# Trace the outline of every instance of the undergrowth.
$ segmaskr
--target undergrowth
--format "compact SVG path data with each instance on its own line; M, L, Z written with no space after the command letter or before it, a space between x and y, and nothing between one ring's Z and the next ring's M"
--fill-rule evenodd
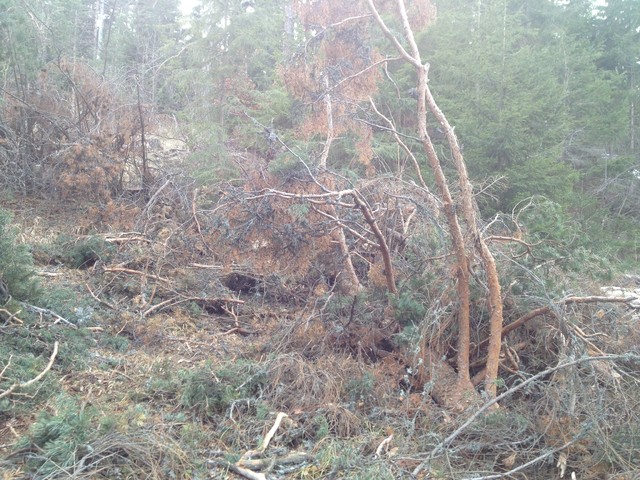
M448 412L429 395L438 379L421 379L420 344L438 335L438 354L446 361L455 357L456 322L452 319L450 274L441 264L404 269L399 276L400 295L389 297L373 282L355 296L338 293L321 269L305 272L300 286L292 278L254 276L265 285L261 290L235 291L234 303L222 306L217 298L231 295L221 282L224 275L213 268L194 270L205 248L199 235L169 235L161 243L127 240L116 250L101 237L59 237L39 259L44 266L64 273L40 288L34 278L35 267L26 247L19 245L5 218L0 264L11 298L3 302L0 351L0 392L32 379L45 369L55 341L60 347L52 368L39 381L0 400L0 435L9 439L1 449L0 469L19 470L35 478L232 478L227 467L261 445L279 412L287 414L264 454L273 458L292 452L306 452L311 459L290 467L274 465L272 473L289 479L406 479L419 462L468 417ZM576 441L567 451L566 466L588 480L606 472L629 472L640 467L633 454L640 443L634 399L638 394L636 363L617 362L614 370L600 364L575 367L541 379L503 402L501 409L476 419L429 464L431 478L454 479L484 472L505 472L567 442ZM568 358L578 358L595 347L610 353L630 351L638 341L633 318L612 307L596 309L589 306L557 309L505 337L505 366L499 376L501 392ZM611 278L614 267L583 248L572 259L562 260L568 244L551 240L551 246L534 247L530 258L521 246L499 250L508 321L544 304L581 276L592 281ZM480 279L474 287L473 326L481 334L486 329L487 312ZM412 241L400 263L426 255L427 250L438 256L443 245ZM528 478L550 478L557 475L557 456L526 469ZM565 231L554 232L552 223L535 226L537 234L569 238ZM100 275L100 263L108 261L129 271ZM24 302L46 308L68 321L26 309ZM278 295L268 293L269 286L278 284ZM160 316L150 307L167 306ZM547 264L534 255L549 256ZM200 228L209 228L203 215Z

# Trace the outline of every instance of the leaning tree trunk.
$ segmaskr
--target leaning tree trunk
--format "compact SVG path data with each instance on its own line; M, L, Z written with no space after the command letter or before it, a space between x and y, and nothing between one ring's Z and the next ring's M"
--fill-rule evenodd
M473 243L473 248L481 257L488 281L491 316L485 383L486 392L491 396L495 397L499 355L501 344L501 331L503 322L501 294L498 275L494 258L486 244L478 227L476 215L476 206L462 153L453 129L436 103L428 85L429 63L423 63L406 11L404 0L397 0L397 10L402 22L405 37L410 47L410 53L406 50L384 22L372 0L367 0L369 7L379 26L404 60L414 66L417 76L418 104L417 108L419 137L425 152L444 206L444 211L456 258L457 291L459 296L458 323L459 329L457 358L458 376L458 390L470 392L473 388L469 378L470 334L470 255L465 244L463 232L452 196L441 164L434 146L428 134L426 117L428 108L444 130L452 154L458 177L460 206L465 223Z

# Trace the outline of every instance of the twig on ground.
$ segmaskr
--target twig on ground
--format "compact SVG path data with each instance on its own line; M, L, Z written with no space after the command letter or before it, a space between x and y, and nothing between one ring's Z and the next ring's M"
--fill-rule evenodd
M20 324L24 323L21 319L16 316L21 313L21 310L16 311L18 312L13 313L7 310L8 309L0 308L0 313L4 313L8 315L8 317L5 321L5 325L9 323L11 321L15 321Z
M254 332L247 330L241 327L234 327L220 334L223 335L229 335L233 333L236 333L243 336L248 336L256 332Z
M221 462L225 467L234 472L250 480L267 480L266 475L262 473L258 473L248 469L240 467L234 464L226 462Z
M145 276L149 278L167 283L171 283L171 280L156 275L141 271L120 267L103 267L104 272L119 273L127 273L136 275Z
M166 307L170 307L190 301L204 303L219 303L223 305L227 303L244 304L244 301L239 299L224 297L226 298L220 298L212 299L204 297L193 297L183 298L177 301L175 297L152 306L143 312L142 315L144 317L157 310L162 309Z
M412 471L413 476L417 476L421 471L429 466L431 460L442 451L472 423L485 412L491 408L503 399L528 385L533 382L542 378L558 370L585 362L624 360L633 360L640 363L640 355L630 354L624 354L620 355L606 355L590 357L583 357L565 362L545 370L525 380L521 383L509 389L486 403L473 414L459 427L451 434L434 447L425 460Z
M188 265L191 267L209 269L222 270L224 266L220 265L209 265L196 263L192 263Z
M53 351L50 357L49 361L47 365L42 372L32 379L28 381L20 383L15 383L10 387L6 390L0 393L0 399L8 396L14 392L15 390L25 388L40 380L52 367L58 352L59 344L57 340L54 344ZM0 379L8 367L10 362L5 366L0 374Z
M97 301L112 310L116 310L116 307L108 302L99 298L95 294L91 289L88 284L85 284L86 287L91 296Z
M310 455L303 452L293 452L281 457L245 460L242 466L255 470L262 470L274 465L281 465L308 462L314 458Z
M35 306L28 304L24 302L19 302L22 306L29 310L33 311L37 313L48 315L53 317L57 320L53 323L56 324L62 322L66 324L75 329L78 329L77 325L74 324L68 320L49 309Z
M581 436L578 436L561 446L546 452L531 460L509 471L497 474L479 477L471 477L463 480L492 480L501 478L508 477L550 456L567 448L582 438Z
M265 451L280 425L283 419L289 416L283 412L279 412L277 416L274 424L263 440L262 444L258 450L261 453Z
M387 451L391 442L393 439L393 434L392 434L387 437L380 443L376 449L375 454L375 458L379 458L382 454L383 451Z

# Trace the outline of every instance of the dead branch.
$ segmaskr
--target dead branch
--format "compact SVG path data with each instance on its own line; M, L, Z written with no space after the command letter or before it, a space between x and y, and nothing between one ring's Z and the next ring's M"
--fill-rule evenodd
M562 305L586 303L611 302L618 303L627 303L635 299L632 297L624 298L618 297L592 296L587 297L570 297L560 300L557 304L540 307L520 317L516 320L502 329L502 337L533 319L539 316L550 314L555 315L554 309ZM578 327L574 326L575 333L587 344L589 354L602 355L606 354L587 339L588 336ZM479 385L486 375L486 370L482 369L472 377L472 384ZM472 363L472 367L478 367L486 362L486 357ZM488 338L478 344L478 348L483 348L488 342ZM615 376L617 372L614 372L610 375Z
M523 240L516 237L504 236L490 236L485 238L486 241L511 242L518 243L526 248L525 252L514 257L515 258L521 257L525 254L529 254L529 255L533 256L532 248L542 243L542 240L534 244L531 244Z
M333 109L331 95L329 88L329 80L327 75L325 75L324 80L325 92L323 96L325 107L327 126L327 136L319 162L319 167L326 170L328 156L334 139L334 128Z
M520 327L532 319L545 314L554 314L553 310L558 307L563 305L608 302L619 303L628 303L636 298L632 297L628 297L624 298L620 297L596 296L588 296L586 297L568 297L557 302L557 303L537 308L522 316L502 329L502 337L514 330ZM488 339L484 339L479 345L480 348L488 343Z
M348 189L340 191L326 191L325 187L325 193L311 194L307 194L301 195L297 193L292 193L268 188L261 191L253 196L247 198L246 200L254 200L264 198L264 197L275 196L288 199L303 199L308 201L317 200L322 200L334 197L339 198L353 195L355 191L354 189ZM336 203L337 205L354 208L354 204L349 204Z
M395 281L394 272L389 250L385 237L380 230L376 221L372 214L370 207L356 194L353 194L352 196L357 206L360 210L367 223L373 232L378 242L379 249L382 255L385 268L385 277L387 281L387 287L391 293L396 294L398 293Z
M88 284L85 284L86 287L91 296L97 301L112 310L116 310L116 307L108 302L99 298L95 294L91 289Z
M224 267L221 265L209 265L196 263L193 263L189 264L189 267L199 268L208 269L222 270Z
M301 463L313 460L313 457L309 454L302 452L293 452L284 456L260 459L252 459L243 461L243 466L251 469L252 470L261 470L266 469L273 465L281 465Z
M312 205L313 211L324 217L329 219L334 222L338 226L346 230L357 238L362 241L366 244L375 248L380 248L380 246L374 242L368 239L363 235L358 232L354 229L348 226L337 217L326 212L325 212L314 205Z
M548 375L564 368L570 367L581 363L603 361L614 361L619 360L634 361L640 363L640 355L628 353L620 355L607 355L591 357L583 357L565 362L547 369L532 376L501 394L493 398L486 403L475 412L451 434L434 447L425 460L413 470L412 475L417 476L424 469L429 467L431 460L442 451L470 425L485 412L505 398L518 391L530 384Z
M117 273L127 273L141 276L146 277L163 282L167 283L171 283L171 280L156 275L141 271L120 267L103 267L104 272Z
M116 234L112 233L107 233L87 235L81 235L76 238L89 238L98 236L103 238L105 242L109 243L113 243L117 244L124 243L131 241L136 241L151 242L142 233L138 232L121 232Z
M225 466L236 473L252 480L257 479L266 480L266 476L262 473L255 472L251 469L259 469L269 468L275 465L275 458L252 461L250 457L264 453L270 442L280 425L283 419L289 416L283 412L279 412L272 427L264 438L260 446L257 450L250 450L244 453L238 462L234 464L224 462Z
M369 101L376 114L382 118L388 126L389 130L395 138L396 142L409 157L413 163L414 169L419 181L419 185L424 189L428 191L428 188L423 178L419 163L415 155L401 138L393 122L378 110L371 96L369 97Z
M392 434L387 437L380 443L376 449L375 454L375 458L379 458L381 455L383 451L388 451L390 445L393 439L393 434Z
M256 332L254 332L244 329L246 328L240 327L234 327L220 334L224 336L229 335L235 333L242 336L248 336Z
M194 222L196 226L197 231L205 247L209 252L213 254L215 253L211 248L206 241L202 232L200 223L197 216L196 204L198 189L194 189L191 205L191 211Z
M48 315L53 317L57 320L53 323L56 324L62 322L66 324L75 329L79 328L74 324L68 320L49 309L35 306L28 304L24 302L18 302L27 309L37 313L42 314Z
M197 302L209 304L215 303L223 305L227 303L243 304L246 303L242 300L227 297L214 299L205 297L192 297L182 298L177 301L175 297L154 305L143 312L141 316L145 317L157 310L169 307L188 302Z
M258 473L248 469L237 466L237 465L226 462L225 461L222 465L232 471L250 480L268 480L264 473Z
M274 423L274 424L263 440L261 445L257 451L261 453L265 451L269 444L271 440L275 434L284 418L289 416L283 412L279 412Z
M5 321L5 325L12 321L16 321L17 323L22 324L24 323L21 319L16 316L21 313L21 310L16 311L18 312L13 313L6 309L2 308L1 310L0 308L0 313L4 313L5 314L9 316L7 317Z
M434 145L429 136L427 126L427 96L429 100L429 107L436 115L439 122L453 131L446 121L441 111L437 110L428 86L428 77L429 63L423 65L419 50L408 20L403 0L397 0L397 9L402 21L405 39L409 42L411 49L409 53L388 26L378 11L373 0L367 0L368 5L379 27L403 58L415 68L418 79L417 87L418 95L417 114L419 137L430 167L434 175L436 185L443 203L444 211L456 258L457 291L459 300L458 319L459 330L457 363L458 369L458 381L461 387L469 392L474 391L470 381L469 370L470 338L470 276L469 259L465 242L465 238L447 179ZM452 149L458 144L449 142Z
M508 477L537 463L564 450L573 444L579 441L584 437L578 435L561 446L545 452L537 457L521 465L506 472L495 474L479 477L474 476L474 477L465 478L464 480L491 480Z
M156 190L156 191L146 204L141 214L140 215L140 219L146 213L148 218L150 211L153 207L158 197L163 190L173 181L170 177L161 187Z
M264 438L260 446L257 450L250 450L244 453L238 462L236 462L236 465L245 464L245 460L247 460L254 456L262 454L265 451L280 425L283 419L289 416L283 412L279 412L274 423L272 427Z
M151 241L143 236L135 235L136 236L124 237L117 237L105 236L104 241L108 243L112 243L119 244L128 242L133 241L140 241L150 243Z
M58 352L59 344L57 340L54 344L53 350L48 363L46 367L37 376L30 380L25 382L19 383L15 383L10 387L6 390L0 393L0 399L8 396L14 392L15 390L25 388L37 382L44 377L44 376L52 367ZM4 373L9 365L10 361L9 359L9 363L5 366L0 374L0 379Z

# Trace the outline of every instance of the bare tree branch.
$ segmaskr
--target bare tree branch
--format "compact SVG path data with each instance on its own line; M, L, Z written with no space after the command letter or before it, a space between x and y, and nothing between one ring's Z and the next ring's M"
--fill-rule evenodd
M25 388L37 382L45 376L46 374L52 367L58 352L59 344L57 340L54 344L53 350L48 363L44 369L37 376L30 380L25 382L19 383L15 383L10 387L6 390L0 393L0 399L1 399L10 395L16 390ZM0 374L0 379L7 368L9 364L7 364Z
M620 355L605 355L589 357L583 357L565 362L545 370L527 379L487 402L481 407L464 422L452 433L434 447L425 460L413 470L412 474L416 476L424 469L429 467L430 461L442 451L470 425L485 412L505 398L518 391L530 384L556 371L578 364L597 361L608 361L623 360L632 361L640 363L640 355L627 353Z

